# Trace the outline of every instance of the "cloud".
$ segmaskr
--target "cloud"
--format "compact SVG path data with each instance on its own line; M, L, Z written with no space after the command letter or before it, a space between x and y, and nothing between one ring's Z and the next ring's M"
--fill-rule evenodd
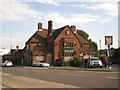
M29 8L31 7L27 4L22 2L18 2L15 0L11 0L11 2L7 0L3 1L5 0L1 1L0 6L0 14L1 12L0 17L0 21L4 21L2 22L7 21L22 21L32 18L41 17L39 16L43 14L42 13L34 10L35 9Z
M69 22L70 21L66 19L66 16L59 14L61 13L53 12L55 13L50 13L46 15L47 22L49 20L53 20L55 22L60 24L60 23L64 24L68 24Z
M58 24L62 24L67 25L79 23L82 24L92 22L105 23L110 21L112 19L107 17L102 17L91 14L63 14L56 12L52 13L46 14L46 19L48 20L46 21L51 20Z
M3 41L10 42L8 41L16 42L19 40L16 38L4 37L3 36Z
M89 1L86 3L81 2L81 3L69 5L67 6L76 7L83 8L89 10L96 10L100 12L105 15L108 15L113 17L114 16L118 16L118 1L120 0L100 0L102 1L96 0L93 0Z
M58 6L60 4L54 0L34 0L34 2L37 2L45 4Z
M96 10L100 10L104 11L105 14L111 16L117 16L118 14L118 3L114 2L104 2L100 3L92 4L91 6L87 6L84 8L89 9Z
M86 23L94 21L98 18L100 17L90 14L73 14L69 16L71 17L69 18L72 18L70 21L74 23Z
M0 43L0 48L7 48L7 49L11 47L11 43L14 48L15 48L16 45L20 45L20 47L24 46L20 44L22 43L18 44L18 43L22 41L19 41L16 37L12 37L12 40L11 37L5 35L5 36L0 35L0 39L1 45Z

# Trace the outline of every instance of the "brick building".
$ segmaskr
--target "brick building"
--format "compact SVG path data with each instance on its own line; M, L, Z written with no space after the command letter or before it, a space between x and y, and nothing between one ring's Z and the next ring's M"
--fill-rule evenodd
M2 57L2 62L6 61L7 60L12 62L14 66L15 65L22 65L23 63L23 57L22 52L23 54L23 49L17 49L19 48L15 49L11 49L9 53L8 54L4 54Z
M38 23L38 29L30 39L25 43L24 52L24 64L27 65L32 65L32 63L36 60L38 60L46 62L52 65L55 65L55 61L61 56L64 56L65 61L67 61L67 62L73 58L73 55L74 51L78 53L81 56L86 55L88 50L89 50L89 45L88 41L87 41L77 33L76 26L72 25L72 26L67 25L63 27L56 29L51 28L53 27L51 19L49 22L48 20L48 29L46 29L42 28L42 23ZM82 52L83 51L85 52Z

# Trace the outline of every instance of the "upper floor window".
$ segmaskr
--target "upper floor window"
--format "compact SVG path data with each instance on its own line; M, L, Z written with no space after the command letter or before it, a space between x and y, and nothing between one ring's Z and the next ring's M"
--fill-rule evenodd
M67 48L73 47L74 45L74 43L64 43L64 47Z
M41 47L41 43L39 43L38 42L37 47Z
M29 49L29 44L27 44L27 49Z
M68 35L71 33L68 31L65 33Z

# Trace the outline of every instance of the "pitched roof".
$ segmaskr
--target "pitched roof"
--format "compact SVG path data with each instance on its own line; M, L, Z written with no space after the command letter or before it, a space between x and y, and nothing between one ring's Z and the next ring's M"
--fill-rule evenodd
M42 31L36 31L33 35L27 42L27 43L30 42L46 42L47 35L48 31L47 29L43 29Z
M88 44L89 42L82 37L82 36L77 33L75 33L75 34L79 40L82 44L85 43L83 44Z
M27 41L27 43L30 42L47 42L47 39L48 29L42 29L42 31L36 31L32 37ZM52 34L49 38L49 40L54 41L67 26L70 30L69 24L68 26L67 24L66 26L60 28L56 30L54 29L52 30ZM80 43L84 44L82 43L87 44L88 44L88 41L86 40L81 36L77 33L74 33L74 34L78 39L80 42Z
M53 40L54 41L59 35L68 25L63 27L62 27L54 31L52 36Z

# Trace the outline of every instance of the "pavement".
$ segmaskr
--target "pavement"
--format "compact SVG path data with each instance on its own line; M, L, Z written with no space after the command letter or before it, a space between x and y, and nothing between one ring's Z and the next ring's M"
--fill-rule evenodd
M51 87L58 88L82 88L80 87L75 86L64 84L59 84L61 83L47 81L35 79L22 76L18 76L10 74L4 73L3 74L4 79L2 83L4 89L5 88L53 88ZM13 81L14 79L14 83Z
M118 65L114 65L116 64L113 65L110 67L96 68L92 68L78 67L72 67L68 66L64 67L65 66L61 67L57 67L57 66L52 67L52 66L47 68L51 69L55 69L66 70L74 70L87 71L118 71L119 68Z
M53 69L66 70L74 70L87 71L106 71L110 72L113 71L118 72L119 68L119 65L118 64L114 64L110 67L106 67L98 68L86 68L83 66L79 67L65 66L60 67L56 66L52 66L48 67L48 70L49 69ZM36 67L28 66L14 66L17 67L23 67L30 68L34 68ZM47 68L47 67L41 67L41 70L43 68Z

